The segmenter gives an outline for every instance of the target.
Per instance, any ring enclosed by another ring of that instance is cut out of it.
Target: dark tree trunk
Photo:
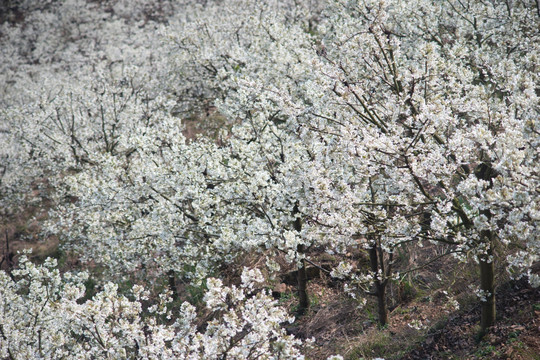
[[[307,291],[307,278],[305,261],[302,259],[298,268],[298,274],[297,276],[298,286],[297,286],[299,302],[297,311],[298,315],[302,315],[306,312],[309,307],[309,299]],[[299,233],[302,229],[302,224],[301,220],[298,216],[293,223],[294,229]],[[298,245],[297,250],[298,254],[304,254],[305,250],[304,245]],[[296,215],[299,213],[298,207],[296,204],[292,212]]]
[[[168,276],[168,281],[169,287],[172,293],[172,297],[175,301],[179,299],[179,296],[177,291],[175,278],[175,274],[173,270],[169,270],[167,274]]]
[[[480,287],[485,296],[486,301],[482,301],[481,306],[481,333],[486,333],[487,329],[495,324],[496,316],[496,303],[495,292],[494,269],[493,253],[491,239],[492,235],[490,231],[490,235],[486,236],[486,240],[491,242],[488,243],[489,248],[486,254],[479,256],[481,285]]]
[[[387,283],[386,279],[382,279],[375,278],[374,283],[375,290],[374,294],[377,298],[378,308],[378,320],[381,327],[385,326],[388,322],[388,313],[386,297],[386,287]],[[375,276],[379,273],[384,275],[384,271],[382,262],[381,255],[376,243],[375,242],[369,251],[371,269]]]
[[[309,307],[309,299],[307,291],[307,278],[305,262],[304,260],[301,260],[301,264],[298,269],[297,279],[298,281],[298,293],[299,301],[297,314],[301,315],[305,314],[305,313]],[[304,245],[298,245],[298,252],[303,254],[304,249]]]
[[[480,267],[480,280],[481,284],[480,288],[484,294],[486,301],[482,301],[481,308],[481,333],[485,334],[488,328],[494,325],[496,320],[495,282],[494,269],[493,244],[495,239],[495,235],[493,231],[487,230],[483,230],[480,235],[483,242],[486,247],[486,252],[478,256]],[[482,163],[475,168],[475,176],[479,179],[490,182],[486,189],[490,189],[493,185],[493,180],[497,174],[489,163]],[[480,210],[480,214],[485,215],[489,222],[492,216],[489,209]]]

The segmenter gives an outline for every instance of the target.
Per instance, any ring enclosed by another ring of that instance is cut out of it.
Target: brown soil
[[[43,190],[48,186],[44,180],[34,183],[32,191],[28,194],[26,203],[8,211],[3,211],[4,216],[0,219],[0,269],[10,271],[16,264],[19,256],[25,250],[32,250],[30,257],[40,259],[55,255],[58,251],[59,241],[56,236],[41,236],[42,224],[48,217],[48,212],[51,206],[51,202],[47,198],[47,190]]]

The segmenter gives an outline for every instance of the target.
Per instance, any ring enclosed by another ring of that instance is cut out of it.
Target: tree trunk
[[[388,313],[386,297],[386,287],[387,283],[386,279],[382,280],[377,278],[374,280],[375,288],[375,296],[377,297],[378,309],[378,320],[381,327],[385,326],[388,322]],[[375,243],[369,250],[371,270],[372,270],[376,277],[379,273],[384,274],[384,272],[382,268],[382,264],[379,264],[379,259],[377,246]]]
[[[379,326],[383,327],[388,324],[388,313],[386,297],[386,281],[381,282],[377,280],[376,285],[377,292],[378,310],[378,314]]]
[[[481,308],[481,333],[484,335],[488,328],[494,325],[496,318],[495,284],[494,277],[494,267],[493,246],[495,235],[493,231],[489,230],[484,230],[480,232],[481,239],[487,247],[486,252],[478,256],[480,267],[480,273],[481,289],[485,297],[486,301],[482,301]],[[482,163],[475,168],[475,176],[479,179],[490,182],[486,189],[492,188],[493,180],[497,174],[490,163]],[[480,210],[480,214],[484,215],[489,221],[493,217],[489,209]]]
[[[298,269],[297,279],[298,283],[298,293],[299,301],[297,314],[303,315],[309,307],[309,298],[307,292],[307,278],[305,262],[304,260],[301,260],[301,264]],[[304,245],[298,245],[298,252],[303,254],[304,250]]]
[[[168,281],[169,287],[172,293],[172,297],[174,301],[178,300],[179,298],[178,292],[177,291],[175,278],[175,274],[173,270],[169,270],[167,274],[168,276]]]
[[[479,260],[480,264],[481,289],[485,296],[486,301],[482,301],[481,308],[481,332],[485,333],[489,327],[494,325],[496,318],[496,305],[495,296],[494,273],[494,269],[493,252],[491,247],[491,243],[489,243],[489,247],[487,254],[480,256]]]
[[[297,313],[299,315],[303,315],[309,307],[309,299],[307,291],[307,278],[305,261],[302,259],[298,268],[297,280],[298,284],[297,288],[298,292],[299,301]],[[297,232],[301,232],[302,228],[302,224],[301,220],[298,216],[293,223],[294,228]],[[297,254],[304,254],[305,250],[304,245],[300,244],[297,247]],[[299,212],[297,204],[296,203],[293,210],[293,214],[297,215]]]

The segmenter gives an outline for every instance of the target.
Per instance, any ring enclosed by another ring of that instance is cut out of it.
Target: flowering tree
[[[208,323],[204,332],[197,331],[197,310],[188,303],[184,303],[177,309],[170,306],[171,298],[165,293],[156,304],[149,304],[146,293],[142,286],[135,286],[129,298],[118,293],[118,286],[109,282],[91,300],[83,301],[85,274],[59,273],[54,260],[49,259],[41,266],[35,266],[23,255],[20,262],[20,268],[14,271],[12,280],[4,271],[0,272],[0,357],[11,360],[25,359],[37,356],[46,359],[107,359],[113,358],[160,359],[217,359],[223,358],[244,359],[304,359],[299,350],[301,341],[286,333],[279,324],[285,321],[291,321],[283,310],[265,292],[258,289],[258,284],[264,280],[261,273],[256,270],[244,270],[240,287],[225,287],[219,279],[208,279],[208,291],[204,298],[207,308],[214,316]],[[151,314],[143,316],[143,308]]]
[[[205,140],[188,145],[175,118],[161,117],[159,124],[137,127],[137,134],[118,143],[130,147],[128,151],[118,155],[104,154],[96,156],[93,164],[84,170],[65,179],[68,186],[67,193],[77,197],[79,201],[58,210],[67,222],[66,242],[81,254],[83,260],[91,260],[109,268],[111,274],[122,275],[135,272],[144,277],[153,272],[158,276],[171,271],[182,274],[190,274],[200,281],[206,277],[211,266],[231,256],[228,243],[225,239],[221,240],[219,224],[212,222],[221,215],[226,216],[229,206],[214,195],[211,187],[219,185],[220,175],[223,170],[221,150],[214,144]],[[65,224],[60,224],[62,230]]]
[[[112,273],[122,274],[126,271],[147,274],[149,270],[158,275],[168,273],[186,274],[200,281],[216,265],[223,261],[230,262],[238,251],[249,251],[267,249],[284,252],[290,260],[299,262],[301,312],[307,307],[305,268],[303,264],[303,248],[315,244],[303,234],[300,207],[308,209],[309,195],[305,195],[310,186],[297,181],[303,178],[310,151],[293,145],[296,140],[275,124],[268,125],[264,115],[250,116],[251,109],[243,105],[222,107],[231,120],[241,117],[243,121],[233,129],[232,134],[223,133],[218,145],[200,139],[190,143],[183,138],[179,122],[165,112],[147,111],[148,120],[141,121],[137,111],[151,104],[151,109],[155,109],[156,100],[141,104],[136,100],[128,100],[125,107],[131,111],[125,118],[130,127],[116,133],[115,146],[120,150],[108,151],[102,145],[87,152],[87,164],[81,172],[64,179],[69,186],[66,193],[78,199],[77,203],[66,207],[61,218],[74,221],[60,227],[68,243],[81,253],[82,257],[109,267]],[[212,83],[215,79],[206,80],[216,97],[219,92]],[[89,124],[84,129],[94,129],[100,136],[103,131]],[[266,14],[276,14],[262,6]],[[198,65],[203,69],[209,65],[204,63]],[[250,34],[250,42],[258,38]],[[96,138],[84,139],[83,144]]]
[[[158,48],[151,14],[172,11],[169,5],[151,12],[143,0],[136,8],[141,31],[134,30],[134,41],[118,50],[95,40],[98,55],[92,58],[92,69],[80,69],[72,63],[56,62],[58,45],[67,33],[74,44],[84,43],[93,31],[107,34],[111,29],[93,29],[94,24],[63,20],[48,46],[44,38],[16,26],[7,41],[16,65],[44,62],[50,82],[47,93],[36,90],[41,78],[19,80],[15,71],[4,72],[6,99],[2,134],[14,145],[1,154],[5,160],[20,156],[13,164],[13,175],[25,165],[54,173],[66,187],[59,193],[58,222],[51,230],[64,233],[67,243],[85,259],[96,262],[121,276],[131,272],[147,278],[168,274],[172,280],[180,274],[200,282],[223,264],[232,264],[239,253],[286,254],[287,259],[298,264],[300,311],[308,307],[305,270],[312,248],[342,255],[350,246],[368,250],[371,269],[351,274],[353,265],[344,262],[332,273],[378,297],[380,323],[387,323],[386,286],[397,275],[392,267],[397,249],[429,242],[444,245],[444,254],[479,263],[483,331],[495,322],[494,257],[498,247],[516,276],[523,276],[539,256],[538,235],[539,211],[538,141],[539,20],[537,4],[530,1],[496,3],[476,1],[363,1],[297,2],[207,1],[204,6],[185,2],[185,12],[170,18],[164,33],[172,41]],[[217,139],[185,139],[178,116],[210,103],[226,118],[231,131],[223,130]],[[112,7],[114,28],[130,32],[133,27],[126,27],[129,9],[121,1],[84,6],[86,12],[92,7]],[[81,0],[58,5],[69,18]],[[65,49],[70,58],[80,59],[82,46]],[[8,167],[0,168],[3,183],[17,184],[8,174]],[[531,283],[538,284],[538,277],[530,276]],[[160,60],[152,55],[162,50]]]
[[[537,160],[538,125],[537,68],[533,65],[538,54],[537,13],[533,3],[506,4],[449,2],[437,4],[421,1],[411,3],[366,1],[357,4],[335,1],[323,12],[322,21],[310,32],[301,22],[289,25],[272,18],[271,25],[260,25],[268,34],[255,45],[235,44],[229,52],[237,54],[243,49],[250,57],[233,68],[217,68],[226,96],[219,106],[222,111],[236,116],[243,107],[273,123],[277,113],[291,139],[301,139],[305,148],[316,144],[320,147],[307,166],[318,170],[319,197],[311,198],[321,217],[333,218],[337,223],[323,222],[326,227],[366,239],[365,245],[372,254],[372,274],[380,300],[384,300],[384,287],[390,273],[383,263],[386,252],[389,262],[396,247],[425,240],[448,245],[448,253],[458,254],[461,260],[471,259],[480,265],[483,330],[494,323],[495,316],[493,254],[495,243],[529,249],[509,258],[513,264],[530,264],[538,258],[536,235],[538,231],[538,177],[534,164]]]
[[[208,140],[187,144],[181,133],[182,128],[171,114],[170,96],[159,97],[159,88],[152,88],[151,77],[139,78],[144,72],[152,73],[144,62],[126,71],[122,63],[117,67],[114,60],[97,59],[92,70],[72,69],[72,63],[58,64],[53,45],[34,57],[44,64],[53,64],[34,81],[21,80],[4,89],[8,96],[2,120],[6,127],[6,137],[22,150],[5,154],[17,154],[10,176],[2,178],[17,183],[24,167],[39,171],[24,174],[28,179],[42,175],[55,176],[69,187],[67,192],[58,192],[59,213],[67,216],[52,230],[65,233],[84,258],[95,256],[95,262],[110,263],[111,269],[129,270],[153,267],[158,272],[179,269],[184,273],[194,273],[196,278],[207,278],[209,264],[230,259],[228,242],[242,248],[254,247],[247,243],[235,244],[236,235],[225,225],[238,221],[238,201],[229,206],[224,195],[217,199],[211,190],[231,175],[223,170],[231,158],[223,161],[218,154],[223,151]],[[17,283],[2,274],[4,285],[1,357],[16,358],[37,354],[49,358],[81,356],[86,353],[89,358],[139,356],[143,358],[162,358],[167,354],[175,358],[214,358],[226,356],[237,358],[303,358],[295,347],[301,343],[284,333],[279,324],[285,320],[283,310],[273,311],[274,302],[261,292],[246,299],[246,292],[241,289],[223,287],[219,280],[207,279],[209,309],[224,315],[226,326],[220,326],[218,317],[208,325],[206,335],[194,332],[194,309],[185,304],[175,326],[166,327],[142,316],[142,304],[119,296],[111,283],[92,300],[81,304],[83,278],[66,274],[63,280],[50,261],[43,267],[34,267],[22,257],[22,270],[15,272]],[[259,317],[267,306],[272,314],[258,322],[241,315],[242,310]],[[70,1],[60,8],[66,16],[74,15],[69,6],[88,5]],[[260,273],[247,274],[243,287],[252,290],[249,276],[261,279]],[[51,74],[55,79],[45,81],[48,94],[35,90]],[[18,323],[10,315],[33,314]],[[29,90],[12,97],[16,89],[24,86]],[[255,333],[266,328],[271,329],[260,336],[260,342]],[[66,75],[62,66],[66,66],[74,74]],[[57,13],[44,11],[45,15],[54,18]],[[212,224],[212,219],[221,219],[218,225]],[[66,23],[79,24],[78,19]],[[13,35],[12,40],[24,38]],[[82,238],[91,241],[78,243]],[[23,65],[24,59],[14,66]]]
[[[42,176],[54,178],[56,170],[72,167],[76,157],[85,156],[82,146],[94,150],[104,140],[102,132],[110,132],[116,123],[124,123],[127,117],[126,104],[135,98],[141,103],[141,84],[145,87],[147,97],[151,99],[155,96],[156,82],[164,59],[155,57],[155,45],[160,43],[156,28],[174,10],[169,2],[130,2],[128,14],[125,1],[98,1],[71,0],[67,1],[50,1],[37,3],[30,1],[9,1],[14,18],[8,18],[0,24],[0,44],[2,51],[0,62],[0,140],[5,146],[0,147],[2,189],[1,202],[3,207],[13,207],[22,202],[21,197],[28,192],[29,183]],[[135,118],[145,110],[143,106],[137,114],[130,113]]]

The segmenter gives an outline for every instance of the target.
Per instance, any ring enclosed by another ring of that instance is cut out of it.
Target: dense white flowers
[[[208,30],[212,24],[228,23],[230,13],[200,13],[195,24],[206,26],[194,36],[189,51],[200,55],[188,63],[205,70],[210,63],[217,77],[212,75],[202,82],[219,93],[218,108],[224,115],[241,120],[241,124],[233,128],[231,143],[250,165],[262,160],[269,177],[256,170],[251,171],[251,192],[257,189],[254,201],[265,199],[270,208],[261,210],[262,220],[283,231],[283,243],[275,243],[279,249],[286,251],[290,260],[304,257],[305,253],[295,253],[294,244],[303,248],[318,245],[338,254],[352,244],[354,237],[365,239],[363,247],[383,254],[373,270],[372,279],[382,286],[392,277],[389,265],[395,249],[414,242],[421,246],[423,241],[440,243],[447,247],[446,253],[481,263],[482,276],[494,278],[486,268],[493,265],[495,243],[516,244],[527,249],[508,258],[512,263],[531,264],[538,255],[538,185],[538,133],[538,67],[533,65],[539,54],[539,20],[532,3],[501,4],[471,1],[466,4],[452,1],[435,3],[419,0],[410,2],[384,1],[347,2],[331,1],[322,9],[319,21],[306,26],[305,20],[292,21],[271,7],[261,6],[259,18],[247,17],[243,25],[233,26],[236,36],[227,35],[221,47],[212,42],[227,32]],[[299,216],[302,220],[301,232],[292,231],[287,221],[279,221],[275,209],[290,209],[297,204],[297,212],[288,214],[289,223]],[[269,178],[274,180],[289,201],[267,196]],[[493,288],[481,290],[493,293]]]
[[[178,354],[190,350],[204,357],[227,351],[240,358],[280,352],[295,358],[295,343],[265,342],[245,329],[257,324],[246,315],[256,304],[272,325],[284,316],[262,292],[247,297],[263,276],[254,270],[243,274],[244,286],[226,288],[221,280],[207,277],[225,264],[233,267],[239,254],[256,253],[267,258],[268,271],[278,271],[277,254],[302,268],[316,250],[344,256],[351,246],[370,253],[370,272],[343,261],[331,274],[347,281],[345,289],[358,298],[360,289],[384,295],[384,286],[394,279],[393,254],[402,248],[436,242],[460,259],[493,267],[494,249],[505,249],[511,274],[522,277],[539,258],[539,94],[540,20],[531,1],[510,2],[454,1],[250,1],[246,0],[204,1],[98,1],[72,0],[52,3],[27,15],[22,24],[6,22],[1,26],[0,97],[0,174],[2,207],[17,203],[35,178],[44,177],[56,188],[48,231],[62,235],[62,245],[76,252],[83,261],[99,265],[108,276],[152,280],[166,275],[209,286],[205,299],[209,309],[225,311],[222,318],[209,324],[206,334],[192,333],[180,342],[174,329],[147,323],[156,333],[150,345],[144,330],[133,322],[140,314],[137,303],[120,297],[112,284],[93,300],[81,305],[71,300],[73,318],[66,317],[59,325],[80,336],[82,343],[96,342],[96,356],[123,357],[134,351]],[[217,137],[187,136],[181,117],[207,118],[219,115],[223,126]],[[53,285],[58,299],[80,298],[80,287]],[[56,303],[52,294],[44,297],[38,281],[32,300],[47,309]],[[168,298],[150,308],[168,317]],[[264,330],[270,339],[287,339],[277,327]],[[52,354],[72,340],[61,338],[56,347],[37,349]],[[182,315],[190,325],[195,310],[185,304]],[[35,267],[24,264],[37,275],[53,266]],[[113,323],[97,317],[101,312],[117,319]],[[133,295],[142,300],[148,295],[137,287]],[[117,305],[134,308],[117,314]],[[494,295],[494,289],[484,288],[482,294]],[[231,338],[239,346],[229,348]],[[533,285],[539,278],[530,273]]]
[[[20,260],[21,268],[13,272],[14,281],[4,271],[0,272],[0,357],[11,359],[27,359],[37,357],[47,359],[118,359],[127,358],[150,359],[217,359],[225,356],[236,359],[304,359],[298,350],[302,342],[285,333],[279,324],[290,320],[286,312],[277,306],[276,302],[263,292],[249,287],[262,276],[254,270],[246,269],[243,276],[245,280],[240,288],[222,286],[219,280],[208,279],[209,289],[204,298],[209,310],[215,315],[203,332],[197,331],[197,309],[185,302],[178,309],[171,305],[167,295],[156,306],[156,315],[142,315],[143,304],[137,299],[143,291],[139,286],[132,288],[136,299],[132,300],[118,293],[118,286],[112,283],[105,284],[102,291],[89,300],[84,300],[86,274],[68,274],[60,275],[53,260],[47,260],[43,266],[35,266],[24,256]],[[159,315],[174,315],[176,320],[172,322],[162,322]]]

